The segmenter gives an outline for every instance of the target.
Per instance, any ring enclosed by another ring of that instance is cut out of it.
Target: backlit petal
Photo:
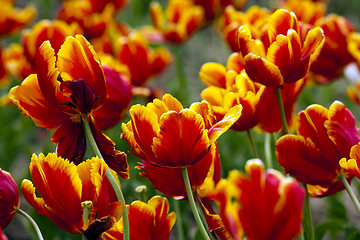
[[[80,233],[80,229],[81,229],[83,224],[81,220],[77,224],[72,225],[67,222],[65,218],[65,220],[61,218],[48,207],[45,203],[43,199],[44,198],[38,198],[35,193],[35,188],[31,182],[29,180],[25,179],[22,183],[21,188],[23,195],[26,200],[38,213],[47,217],[54,223],[60,227],[64,230],[73,233]]]
[[[283,84],[283,78],[279,69],[277,66],[263,58],[262,58],[251,53],[247,54],[244,59],[245,63],[244,65],[246,72],[253,81],[257,82],[269,87],[275,87],[273,88],[281,87]]]
[[[189,109],[185,109],[178,113],[174,111],[170,111],[162,115],[159,122],[160,126],[160,131],[158,137],[154,138],[153,143],[153,151],[157,159],[154,163],[156,165],[170,167],[182,167],[191,165],[201,160],[201,159],[207,152],[210,145],[206,129],[205,131],[203,118],[194,111]]]
[[[218,63],[212,62],[214,63],[208,62],[210,63],[205,63],[201,68],[199,74],[200,79],[207,85],[210,86],[214,86],[224,88],[226,88],[226,77],[225,79],[226,71],[226,67]]]
[[[54,49],[51,46],[50,42],[46,41],[40,46],[37,56],[36,54],[36,66],[37,66],[36,70],[40,88],[44,96],[53,107],[60,105],[57,100],[57,97],[60,91],[60,82],[57,80],[59,73],[55,66],[55,61],[56,61]],[[59,99],[60,101],[63,99]]]
[[[310,59],[309,64],[313,63],[315,60],[319,55],[322,49],[325,42],[325,38],[323,30],[321,28],[317,27],[309,31],[306,37],[302,50],[302,59]]]
[[[68,161],[58,157],[54,154],[49,154],[45,157],[42,153],[39,156],[33,155],[30,165],[30,171],[34,182],[40,195],[47,205],[58,217],[72,226],[76,226],[82,222],[81,193],[82,184],[79,178],[76,170],[76,166]],[[59,185],[59,181],[63,183]],[[70,199],[68,195],[72,196]]]
[[[95,93],[95,98],[101,97],[97,101],[104,102],[106,95],[106,89],[105,78],[102,66],[99,58],[90,44],[84,37],[80,35],[76,35],[76,37],[67,37],[64,43],[58,53],[58,59],[57,66],[60,72],[61,72],[61,76],[64,81],[70,81],[78,79],[84,79],[89,85]]]
[[[153,143],[153,140],[157,135],[160,130],[160,128],[157,115],[146,107],[138,105],[133,105],[130,110],[129,113],[132,119],[130,120],[135,141],[143,151],[151,155],[152,151],[151,147]]]
[[[22,84],[11,89],[9,93],[9,97],[18,107],[23,113],[25,115],[29,117],[34,121],[37,126],[42,127],[53,129],[59,126],[65,118],[68,118],[60,109],[53,105],[46,99],[41,90],[39,84],[37,76],[34,73],[25,79]]]
[[[277,36],[281,34],[285,36],[286,36],[289,29],[294,29],[298,34],[299,32],[299,26],[298,21],[294,13],[288,11],[284,9],[279,9],[272,14],[269,19],[267,27],[268,28],[268,32],[270,43],[274,42],[275,41]]]
[[[223,119],[214,125],[210,128],[208,133],[210,144],[214,143],[217,139],[233,125],[239,118],[241,114],[242,108],[241,104],[236,106],[232,107],[226,114]]]

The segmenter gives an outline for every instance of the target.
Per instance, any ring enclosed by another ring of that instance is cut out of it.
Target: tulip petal
[[[61,48],[58,53],[58,60],[57,64],[58,68],[61,73],[61,76],[64,81],[72,81],[78,79],[84,79],[89,85],[95,93],[95,98],[100,98],[95,102],[104,102],[106,95],[106,89],[105,78],[102,66],[99,58],[90,44],[84,37],[80,35],[76,35],[76,37],[67,37]]]
[[[60,83],[57,79],[59,74],[58,70],[55,67],[55,61],[56,61],[54,49],[51,46],[50,42],[46,41],[40,46],[37,56],[36,54],[36,66],[37,66],[36,70],[40,88],[44,96],[52,106],[58,106],[59,104],[57,100],[57,96],[59,96],[60,88]],[[59,99],[59,100],[61,104],[61,99]]]
[[[336,174],[333,170],[333,166],[329,166],[328,160],[319,149],[317,149],[315,144],[311,140],[310,138],[305,138],[301,136],[289,135],[285,135],[278,140],[276,144],[276,154],[280,165],[284,167],[285,171],[295,177],[299,181],[309,184],[314,185],[320,185],[324,187],[330,186],[333,179],[336,178]]]
[[[278,35],[282,35],[286,36],[289,29],[294,29],[298,34],[299,32],[299,24],[295,14],[284,9],[279,9],[274,12],[270,17],[267,25],[269,38],[270,42],[271,43],[275,41]]]
[[[191,165],[201,160],[203,156],[207,153],[210,145],[208,139],[207,132],[204,127],[204,122],[202,117],[194,111],[189,109],[185,109],[178,113],[174,111],[170,111],[162,115],[159,122],[160,126],[160,131],[158,137],[153,138],[153,151],[157,159],[153,164],[168,167],[183,167]]]
[[[217,139],[233,125],[239,118],[241,114],[242,108],[241,104],[236,106],[232,107],[226,114],[223,119],[214,125],[210,128],[208,133],[210,144],[214,143]]]
[[[81,221],[82,217],[81,200],[80,201],[81,195],[82,183],[78,176],[76,166],[68,161],[58,157],[54,154],[49,154],[45,157],[42,153],[39,156],[33,155],[30,165],[30,170],[34,183],[36,186],[39,193],[50,208],[62,219],[66,220],[71,225],[75,224]],[[59,181],[64,184],[58,185]],[[70,200],[68,195],[72,196]]]
[[[322,49],[325,42],[325,38],[323,30],[321,28],[317,27],[309,31],[306,37],[302,50],[302,60],[306,59],[310,59],[309,62],[310,64],[314,62],[315,60],[319,55]]]
[[[269,87],[277,88],[282,86],[283,84],[283,78],[279,69],[277,66],[263,58],[262,58],[251,53],[249,53],[249,54],[245,56],[244,61],[245,62],[244,67],[251,80],[262,84]]]
[[[42,92],[36,75],[32,74],[25,79],[20,85],[15,87],[10,90],[9,94],[9,98],[14,102],[23,113],[25,115],[29,117],[34,121],[37,126],[52,129],[58,127],[65,119],[69,118],[60,109],[50,103],[45,97]]]
[[[83,228],[82,227],[82,222],[79,222],[79,224],[77,224],[77,227],[68,223],[66,219],[62,219],[47,206],[44,201],[43,198],[38,198],[35,193],[35,188],[31,182],[29,180],[25,179],[22,183],[21,188],[23,195],[26,200],[38,213],[47,217],[53,222],[64,230],[71,233],[79,233],[79,229]]]
[[[225,79],[226,73],[226,67],[218,63],[212,62],[208,62],[210,63],[205,63],[201,68],[199,74],[200,79],[207,85],[209,86],[213,86],[222,88],[226,88],[226,77]]]
[[[131,118],[130,123],[131,123],[134,139],[141,149],[146,153],[151,154],[152,152],[151,145],[153,144],[153,140],[157,135],[160,130],[160,127],[158,121],[158,116],[154,112],[150,110],[146,107],[138,105],[133,105],[129,111]]]
[[[325,126],[327,130],[329,137],[334,143],[343,156],[349,156],[350,148],[359,142],[360,138],[358,133],[359,129],[356,126],[355,118],[349,110],[345,108],[344,104],[336,100],[329,108],[328,117],[329,120],[325,121]]]

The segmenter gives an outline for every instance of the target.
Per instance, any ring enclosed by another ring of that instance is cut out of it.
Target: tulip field
[[[201,240],[292,240],[360,239],[360,14],[360,1],[353,0],[56,0],[0,0],[0,240],[62,239],[105,240]]]

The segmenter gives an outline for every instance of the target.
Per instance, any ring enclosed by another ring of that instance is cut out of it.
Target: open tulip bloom
[[[339,178],[342,172],[339,162],[342,158],[350,159],[350,149],[360,141],[358,129],[355,125],[355,119],[351,112],[340,102],[336,101],[330,106],[329,110],[319,105],[312,105],[297,115],[296,122],[296,130],[298,135],[291,134],[282,136],[276,143],[276,153],[279,163],[284,167],[285,171],[300,181],[307,184],[309,194],[314,197],[323,197],[335,194],[337,192],[345,188]],[[348,182],[354,175],[347,175]]]
[[[192,166],[200,161],[207,153],[218,137],[227,130],[237,121],[240,116],[242,107],[236,106],[230,109],[223,119],[217,122],[210,105],[205,101],[192,104],[189,109],[184,109],[180,102],[169,94],[165,94],[161,100],[157,99],[145,106],[135,105],[131,107],[130,112],[131,119],[127,124],[123,123],[122,128],[123,132],[121,137],[127,140],[133,151],[134,155],[156,166],[166,168],[181,168],[189,202],[193,212],[196,221],[204,238],[209,240],[209,238],[202,224],[193,199],[191,185],[188,174],[187,167]]]
[[[104,161],[96,157],[76,165],[52,153],[47,155],[41,154],[39,156],[33,155],[30,165],[30,172],[34,183],[26,179],[22,182],[21,189],[25,198],[35,209],[38,213],[47,217],[57,225],[66,231],[73,233],[82,233],[89,239],[96,239],[103,232],[111,228],[116,221],[120,219],[123,208],[121,201],[117,201],[116,196],[105,174],[108,168]],[[89,213],[85,221],[83,216],[87,209]],[[40,194],[41,198],[36,196],[35,189]]]
[[[105,101],[107,93],[104,71],[99,58],[94,51],[92,47],[82,35],[76,35],[76,37],[67,37],[65,41],[56,55],[49,42],[45,41],[40,47],[36,60],[36,74],[32,74],[25,79],[22,84],[11,89],[9,96],[24,114],[32,119],[37,126],[56,130],[52,136],[52,142],[57,144],[56,153],[60,156],[70,160],[78,164],[82,161],[86,150],[86,142],[83,117],[87,118],[99,149],[107,164],[124,178],[128,178],[128,167],[125,154],[114,149],[114,143],[106,136],[102,134],[98,126],[94,124],[94,117],[90,114],[101,107]]]
[[[180,168],[193,165],[200,161],[207,153],[212,145],[220,135],[230,128],[233,124],[240,117],[242,106],[236,106],[230,109],[223,119],[217,122],[211,107],[206,101],[192,104],[189,109],[184,109],[180,102],[169,94],[165,94],[161,100],[157,99],[145,106],[137,105],[132,106],[129,112],[132,119],[127,124],[123,123],[122,128],[123,132],[121,137],[125,139],[132,148],[134,155],[155,165],[160,167],[171,168]]]
[[[274,12],[270,17],[267,26],[269,46],[264,42],[252,38],[251,31],[245,24],[238,29],[238,39],[240,48],[244,58],[244,66],[247,73],[252,80],[260,83],[266,86],[278,88],[283,87],[284,83],[291,83],[299,80],[305,77],[311,64],[319,54],[324,43],[325,39],[322,29],[318,27],[307,32],[305,39],[302,39],[302,35],[299,23],[294,13],[288,11],[281,9]]]

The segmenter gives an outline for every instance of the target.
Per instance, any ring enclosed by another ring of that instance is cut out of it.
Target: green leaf
[[[342,196],[342,192],[340,192],[335,195],[326,198],[326,207],[329,219],[330,218],[334,218],[341,219],[345,221],[349,220],[348,219],[347,213],[347,209],[343,203]]]
[[[345,240],[355,240],[360,239],[360,233],[357,231],[352,232],[351,234],[347,236]]]
[[[340,219],[329,219],[317,225],[315,229],[315,238],[316,240],[320,240],[324,237],[326,233],[328,233],[332,236],[336,236],[339,231],[343,230],[343,228],[346,223],[344,220]]]

